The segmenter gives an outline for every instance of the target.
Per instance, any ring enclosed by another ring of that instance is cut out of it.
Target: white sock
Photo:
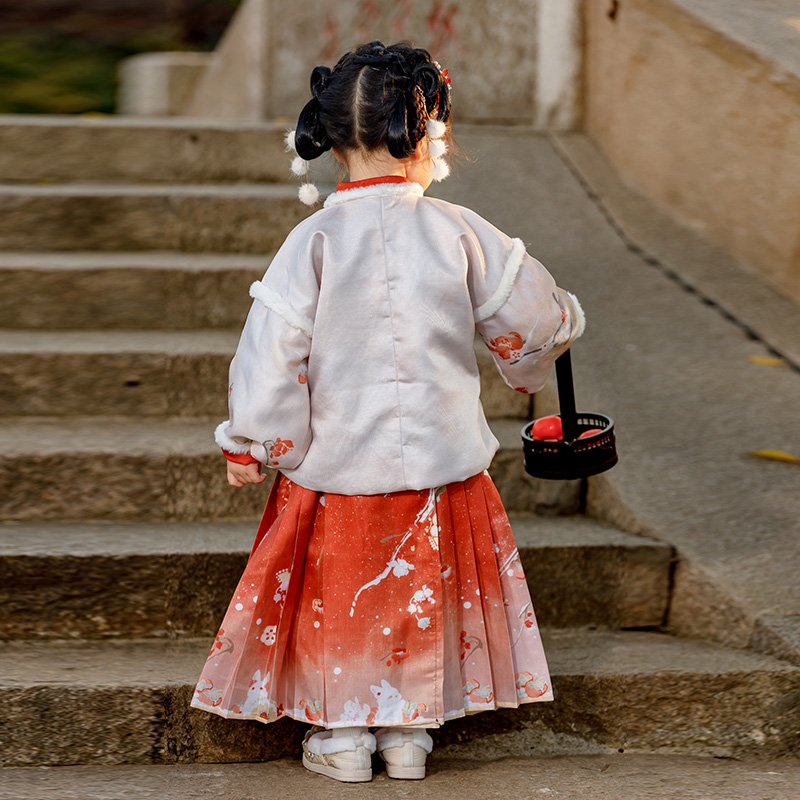
[[[365,727],[353,726],[355,727],[345,727],[332,729],[332,738],[349,737],[353,737],[355,738],[369,730]]]

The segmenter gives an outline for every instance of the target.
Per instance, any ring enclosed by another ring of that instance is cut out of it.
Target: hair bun
[[[441,74],[437,68],[430,62],[419,64],[413,71],[413,77],[414,83],[420,87],[427,101],[435,100],[439,93],[441,78]]]
[[[312,72],[310,80],[310,86],[313,97],[319,99],[320,95],[325,91],[329,83],[332,71],[328,66],[316,66]]]

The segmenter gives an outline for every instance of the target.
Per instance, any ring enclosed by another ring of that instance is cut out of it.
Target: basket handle
[[[562,422],[563,442],[573,442],[578,437],[578,430],[571,360],[571,352],[569,348],[557,358],[555,363],[556,369],[560,414]]]

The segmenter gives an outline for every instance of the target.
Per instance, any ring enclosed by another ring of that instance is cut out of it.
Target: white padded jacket
[[[369,182],[365,185],[344,184],[326,199],[325,207],[299,224],[287,237],[262,280],[250,286],[254,300],[229,372],[229,419],[218,426],[214,438],[227,454],[249,454],[307,489],[351,495],[425,489],[465,479],[487,469],[499,445],[487,423],[479,400],[480,382],[473,344],[476,329],[491,350],[503,378],[514,389],[533,393],[542,387],[555,360],[584,330],[584,317],[576,298],[557,287],[549,271],[527,253],[521,240],[510,238],[470,209],[423,196],[422,186],[409,182]]]

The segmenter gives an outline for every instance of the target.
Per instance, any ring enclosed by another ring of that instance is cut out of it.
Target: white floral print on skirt
[[[446,720],[481,711],[553,699],[549,673],[532,604],[509,521],[491,477],[485,472],[463,481],[430,490],[351,496],[318,493],[293,484],[281,475],[275,483],[246,566],[196,686],[190,706],[226,717],[270,722],[284,715],[330,727],[413,725],[437,727]]]

